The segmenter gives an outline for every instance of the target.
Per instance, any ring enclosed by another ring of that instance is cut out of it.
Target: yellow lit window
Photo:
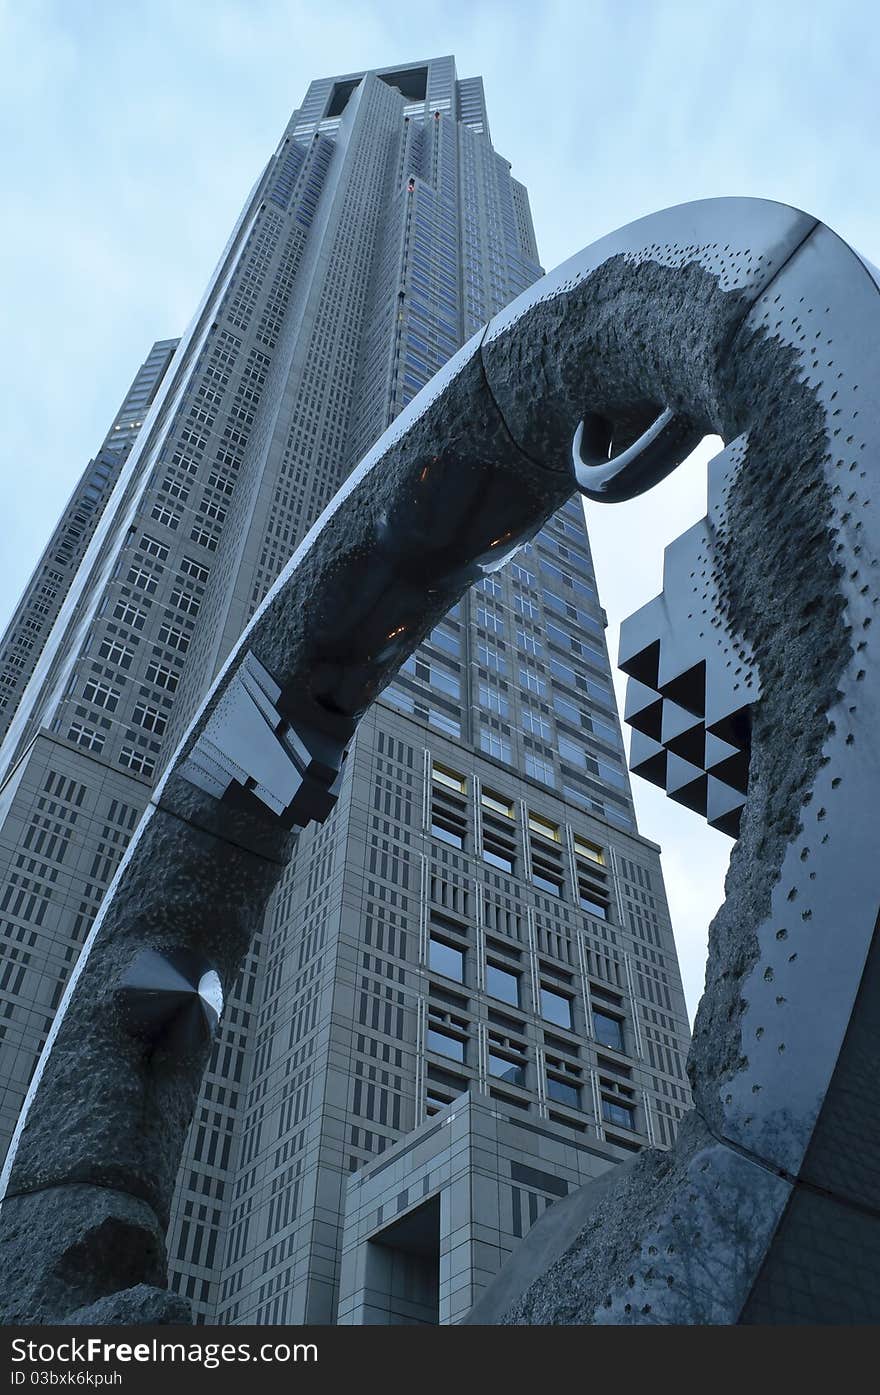
[[[560,842],[559,826],[542,817],[530,812],[529,815],[529,829],[555,842]]]
[[[514,807],[513,802],[508,800],[503,797],[485,789],[481,793],[481,804],[485,809],[510,819],[514,819]]]
[[[448,768],[433,762],[432,769],[432,777],[433,781],[460,794],[466,793],[467,784],[466,778]]]
[[[603,866],[605,865],[605,858],[603,850],[600,846],[595,844],[575,835],[574,840],[574,847],[577,855],[583,857]]]

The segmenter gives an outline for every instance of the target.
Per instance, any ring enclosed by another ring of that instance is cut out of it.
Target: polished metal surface
[[[830,1262],[809,1245],[825,1204],[846,1205],[859,1223],[837,1231],[880,1295],[880,1090],[863,1037],[876,1015],[876,807],[880,673],[874,655],[880,536],[877,483],[880,295],[870,268],[815,218],[776,203],[732,198],[668,209],[601,239],[524,293],[461,350],[376,443],[305,539],[250,622],[177,750],[125,857],[69,984],[26,1103],[4,1175],[8,1207],[46,1190],[90,1182],[141,1198],[162,1218],[207,1047],[159,1081],[148,1041],[138,1056],[121,1012],[118,1033],[103,1008],[136,953],[206,953],[227,989],[290,850],[289,829],[330,813],[346,746],[364,712],[430,628],[480,575],[505,561],[575,489],[608,502],[642,492],[676,465],[703,434],[716,433],[728,444],[710,467],[708,517],[668,548],[663,593],[625,624],[620,638],[635,767],[739,841],[716,922],[689,1068],[697,1107],[663,1167],[647,1152],[608,1195],[598,1238],[565,1290],[578,1295],[578,1322],[808,1321],[802,1270],[839,1320],[880,1320],[880,1299],[847,1297]],[[556,1312],[555,1278],[521,1301],[509,1321]],[[77,1066],[82,1057],[101,1078],[90,1095]],[[98,1090],[113,1118],[113,1133],[94,1113]],[[606,1263],[611,1253],[626,1255],[627,1279]],[[161,1090],[176,1106],[162,1119]]]

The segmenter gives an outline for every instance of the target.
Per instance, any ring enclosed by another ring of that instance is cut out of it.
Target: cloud
[[[588,0],[453,0],[436,7],[343,1],[321,8],[296,0],[157,0],[149,5],[0,0],[0,124],[4,131],[6,216],[0,236],[5,275],[0,361],[9,404],[3,434],[4,511],[0,523],[0,627],[4,624],[77,476],[100,442],[130,380],[154,339],[177,335],[189,319],[246,193],[313,77],[453,51],[461,76],[484,76],[493,140],[530,191],[541,253],[548,268],[605,232],[664,205],[727,192],[775,197],[814,210],[874,260],[880,260],[871,178],[877,162],[876,74],[880,67],[880,19],[875,5],[839,0],[833,7],[815,0]],[[613,623],[659,590],[662,546],[705,509],[704,456],[653,492],[648,503],[589,515],[601,591]],[[719,901],[728,842],[636,781],[636,797],[645,834],[661,843],[690,1007],[702,982],[704,928]]]

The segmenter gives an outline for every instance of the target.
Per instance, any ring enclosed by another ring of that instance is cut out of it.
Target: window
[[[553,693],[553,704],[557,714],[576,726],[580,726],[582,722],[582,713],[578,706],[558,692]]]
[[[429,1026],[427,1033],[427,1049],[463,1063],[465,1059],[465,1041],[453,1036],[442,1030]]]
[[[538,657],[543,653],[543,646],[540,640],[535,636],[521,629],[517,629],[516,634],[516,642],[518,647],[525,653]]]
[[[535,600],[528,596],[517,593],[514,596],[514,610],[522,616],[531,620],[537,620],[540,615],[540,608],[538,604]]]
[[[161,561],[166,561],[170,549],[148,534],[144,534],[141,539],[139,546],[141,550],[151,555],[156,557]]]
[[[522,727],[525,732],[529,733],[543,741],[550,742],[552,731],[550,722],[546,717],[530,708],[524,707],[522,714]]]
[[[155,708],[140,701],[135,707],[132,716],[132,721],[158,736],[163,734],[166,728],[167,718]]]
[[[460,775],[448,768],[437,763],[432,764],[432,780],[459,794],[465,794],[467,789],[466,777]]]
[[[146,591],[149,595],[155,593],[158,584],[157,577],[150,572],[138,567],[131,567],[127,576],[127,581],[139,589]]]
[[[595,1039],[603,1045],[622,1052],[625,1050],[623,1023],[620,1019],[598,1010],[593,1006],[593,1023]]]
[[[105,737],[92,729],[84,726],[80,723],[73,723],[68,732],[68,739],[80,745],[99,754],[103,749]]]
[[[633,1130],[635,1126],[633,1106],[602,1096],[602,1118],[607,1122]]]
[[[137,630],[143,629],[146,619],[145,614],[127,601],[121,600],[114,606],[113,617]]]
[[[510,564],[510,573],[513,578],[527,585],[532,586],[536,583],[536,574],[523,566],[519,563],[514,562]]]
[[[129,668],[133,657],[133,651],[114,639],[105,638],[99,646],[98,652],[100,657],[124,669]]]
[[[461,653],[461,644],[459,636],[453,633],[440,624],[428,635],[428,642],[456,656]]]
[[[442,974],[446,977],[460,982],[464,982],[464,951],[444,941],[438,940],[432,935],[429,941],[429,965],[432,971]]]
[[[524,757],[524,766],[526,775],[533,779],[550,786],[554,786],[556,782],[555,770],[551,761],[527,751]]]
[[[153,661],[148,665],[145,675],[146,680],[170,692],[176,691],[179,681],[179,674],[172,670]]]
[[[190,636],[181,630],[165,623],[160,627],[157,638],[160,644],[164,644],[181,652],[186,652],[190,642]]]
[[[512,760],[512,749],[510,740],[498,733],[486,728],[480,728],[480,746],[482,751],[496,758],[509,764]]]
[[[477,644],[477,654],[478,662],[489,671],[503,674],[507,672],[507,663],[505,658],[495,647],[484,640],[479,640]]]
[[[209,575],[209,569],[198,562],[184,555],[180,562],[180,571],[191,576],[195,580],[202,583],[207,582]]]
[[[145,776],[152,776],[155,770],[155,762],[142,753],[130,747],[123,747],[119,757],[119,764]]]
[[[82,695],[84,700],[95,706],[111,712],[115,710],[118,704],[120,693],[106,684],[95,680],[91,680],[85,684]]]
[[[540,991],[541,1014],[544,1019],[572,1031],[573,1024],[571,999],[542,985]]]
[[[557,843],[561,842],[559,826],[552,822],[530,811],[529,816],[529,830]]]
[[[535,694],[539,697],[544,697],[546,694],[546,681],[537,673],[527,667],[521,666],[519,672],[520,682],[525,690]]]
[[[466,778],[435,762],[432,767],[431,804],[431,834],[454,847],[464,848],[467,829],[467,805],[464,797],[467,787]]]
[[[514,816],[514,805],[512,801],[483,787],[481,794],[481,805],[483,809],[512,820]]]
[[[500,690],[484,682],[479,682],[478,701],[480,706],[502,718],[506,719],[509,715],[510,707],[507,697],[502,694]]]
[[[546,1081],[546,1089],[548,1098],[576,1109],[580,1107],[580,1092],[578,1087],[548,1073]]]
[[[436,662],[429,662],[420,656],[412,655],[403,664],[400,671],[409,675],[421,682],[430,684],[446,694],[456,699],[461,697],[461,680]]]
[[[209,551],[216,551],[218,544],[218,536],[196,525],[192,529],[190,535],[191,540],[206,547]]]
[[[520,1007],[519,984],[519,975],[492,963],[487,963],[486,974],[486,990],[489,995],[516,1007]]]
[[[524,1087],[526,1082],[525,1066],[521,1064],[490,1052],[488,1056],[488,1066],[489,1074],[511,1084]]]
[[[173,590],[170,597],[170,604],[187,613],[197,615],[200,608],[200,599],[190,592],[177,585]]]
[[[493,609],[485,605],[481,605],[476,608],[476,615],[477,623],[491,633],[498,634],[503,633],[504,626],[503,617]]]
[[[177,529],[180,521],[177,515],[169,509],[156,501],[151,511],[151,517],[173,531]]]
[[[574,848],[577,856],[585,858],[603,867],[605,866],[605,857],[602,847],[575,834],[574,839]]]

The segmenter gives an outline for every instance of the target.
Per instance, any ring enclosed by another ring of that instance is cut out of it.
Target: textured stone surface
[[[565,1251],[497,1320],[509,1324],[725,1324],[736,1322],[789,1195],[790,1185],[715,1140],[694,1113],[682,1122],[676,1147],[669,1153],[647,1150],[632,1164],[586,1187],[582,1205],[588,1219],[571,1238]],[[494,1288],[504,1276],[504,1269],[482,1299],[491,1302]],[[535,1231],[551,1224],[552,1211],[536,1224]],[[589,1192],[601,1188],[599,1203],[593,1208]],[[515,1252],[508,1264],[516,1271],[519,1255]]]
[[[56,1017],[56,1034],[43,1058],[43,1074],[32,1100],[7,1187],[11,1195],[70,1182],[90,1182],[142,1198],[153,1207],[160,1222],[166,1224],[179,1156],[210,1047],[208,1040],[182,1054],[133,1036],[116,992],[121,976],[142,948],[169,951],[188,946],[216,969],[228,995],[250,942],[255,907],[264,902],[282,868],[191,829],[165,813],[153,811],[130,846],[114,895],[108,897],[94,931],[96,948],[78,962],[79,975],[65,1011]]]
[[[163,1231],[149,1205],[124,1193],[104,1188],[76,1184],[59,1186],[4,1200],[2,1211],[4,1242],[0,1250],[0,1320],[4,1325],[59,1322],[76,1307],[99,1301],[142,1280],[161,1289],[166,1281]]]
[[[114,984],[137,948],[192,948],[214,963],[227,990],[291,843],[256,802],[232,805],[186,789],[178,771],[248,652],[279,688],[278,713],[343,743],[384,683],[465,588],[534,533],[572,490],[570,442],[584,414],[606,424],[614,453],[629,446],[664,408],[738,446],[710,507],[711,546],[699,560],[687,623],[716,629],[731,666],[745,646],[759,676],[746,803],[722,907],[711,928],[707,980],[689,1065],[697,1106],[670,1155],[646,1154],[609,1185],[577,1240],[508,1314],[511,1321],[728,1322],[737,1321],[762,1262],[785,1264],[773,1237],[830,1091],[852,1013],[876,921],[875,842],[880,685],[871,632],[880,558],[875,503],[880,417],[868,386],[880,379],[880,302],[877,285],[853,252],[814,220],[779,205],[723,199],[666,211],[612,235],[542,281],[466,346],[376,444],[298,551],[253,619],[179,748],[152,814],[134,840],[46,1056],[15,1157],[10,1192],[88,1181],[144,1198],[163,1220],[205,1053],[181,1058],[132,1040],[113,1005]],[[14,1269],[22,1239],[3,1219],[0,1235]],[[828,1148],[812,1164],[835,1180]],[[869,1141],[852,1122],[851,1145]]]
[[[153,1287],[143,1283],[107,1296],[76,1310],[61,1320],[61,1324],[80,1327],[114,1325],[191,1325],[191,1307],[185,1298],[164,1288]]]

